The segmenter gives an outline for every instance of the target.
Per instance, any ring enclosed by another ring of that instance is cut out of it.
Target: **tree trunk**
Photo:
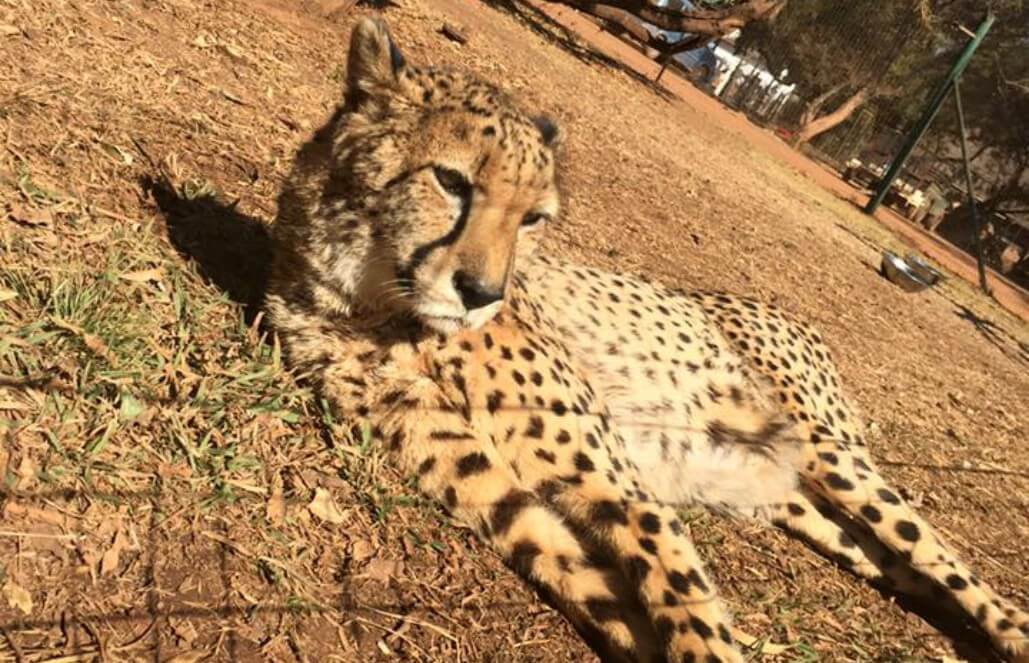
[[[803,123],[795,137],[796,144],[800,145],[808,142],[818,135],[830,130],[846,120],[864,103],[868,96],[868,87],[861,87],[837,108],[829,113]]]
[[[817,118],[822,109],[829,100],[843,89],[846,84],[840,83],[819,95],[806,104],[804,110],[799,119],[798,123],[800,127],[804,127]]]
[[[667,55],[687,50],[739,28],[754,20],[771,20],[785,7],[787,0],[746,0],[725,9],[673,10],[652,5],[648,0],[604,0],[600,3],[589,0],[556,0],[568,5],[616,24],[646,45],[656,49]],[[665,31],[689,33],[693,36],[671,45],[653,36],[647,31],[641,22],[647,22]]]

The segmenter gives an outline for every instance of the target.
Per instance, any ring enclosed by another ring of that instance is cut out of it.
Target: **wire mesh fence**
[[[947,79],[949,70],[986,15],[984,4],[964,1],[900,0],[891,3],[839,0],[788,3],[774,21],[757,21],[689,53],[681,68],[706,59],[696,53],[705,49],[717,59],[716,71],[701,88],[834,171],[856,189],[870,192],[877,186],[906,139],[918,128],[934,94]],[[960,80],[969,132],[969,158],[985,262],[998,273],[1024,287],[1029,287],[1029,44],[1029,7],[1015,0],[992,3],[996,19]],[[963,170],[959,130],[952,91],[886,194],[883,204],[901,216],[974,256],[978,239]]]

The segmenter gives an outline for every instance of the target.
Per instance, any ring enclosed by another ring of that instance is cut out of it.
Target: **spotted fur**
[[[827,350],[816,332],[781,312],[753,300],[718,294],[683,294],[640,280],[572,266],[535,254],[537,235],[559,209],[554,169],[560,134],[551,120],[529,117],[495,88],[464,74],[406,64],[380,21],[365,19],[352,33],[344,103],[301,150],[280,202],[275,230],[276,253],[266,309],[294,368],[311,379],[342,420],[368,430],[425,492],[482,535],[513,569],[542,590],[605,657],[611,660],[741,662],[724,608],[675,511],[683,503],[703,504],[737,516],[762,518],[795,533],[856,573],[901,591],[946,595],[981,625],[1001,650],[1024,661],[1029,617],[998,597],[953,555],[938,536],[876,472]]]

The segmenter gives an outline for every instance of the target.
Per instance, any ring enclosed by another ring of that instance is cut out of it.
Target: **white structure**
[[[795,89],[795,85],[783,85],[778,78],[762,68],[752,63],[744,61],[742,57],[727,49],[720,42],[715,45],[714,50],[716,56],[725,67],[726,74],[720,80],[714,91],[715,96],[720,96],[725,87],[737,71],[740,75],[750,77],[756,71],[762,87],[766,88],[770,85],[778,98],[788,98]],[[725,40],[734,41],[740,34],[739,29],[725,35]],[[785,70],[781,73],[780,78],[785,76],[789,73]]]

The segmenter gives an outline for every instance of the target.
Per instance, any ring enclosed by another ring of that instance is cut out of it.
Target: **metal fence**
[[[873,189],[914,128],[954,59],[984,15],[971,3],[963,16],[944,21],[928,12],[933,4],[914,0],[892,0],[890,17],[856,19],[852,0],[816,1],[808,4],[790,3],[776,22],[786,20],[785,27],[779,28],[751,27],[709,46],[721,61],[719,77],[710,87],[711,94],[831,168],[856,188]],[[980,115],[1006,110],[1011,122],[1020,122],[1015,111],[1023,106],[1029,111],[1029,88],[1007,87],[1001,77],[1005,66],[1018,66],[1018,57],[1029,59],[1029,34],[1021,37],[1022,48],[1009,48],[1011,35],[995,28],[973,60],[964,78],[979,82],[964,94],[973,130],[969,147],[975,192],[982,221],[985,260],[992,268],[1024,287],[1029,287],[1029,183],[1029,175],[1023,173],[1022,195],[997,203],[997,192],[1018,182],[1019,136],[1013,133],[1015,144],[994,145],[989,123],[1002,120]],[[902,216],[974,255],[977,235],[970,214],[952,95],[916,146],[883,203]],[[811,107],[824,101],[823,114],[841,106],[860,84],[868,90],[866,98],[837,125],[807,141],[797,141]],[[816,70],[801,58],[827,52],[826,66]],[[808,76],[793,76],[780,55],[791,51],[794,64]],[[837,91],[820,100],[820,88]],[[1029,119],[1024,119],[1025,133],[1029,140]],[[1016,6],[1015,19],[1027,13]],[[834,71],[833,57],[843,64]],[[802,14],[791,18],[791,10]]]

